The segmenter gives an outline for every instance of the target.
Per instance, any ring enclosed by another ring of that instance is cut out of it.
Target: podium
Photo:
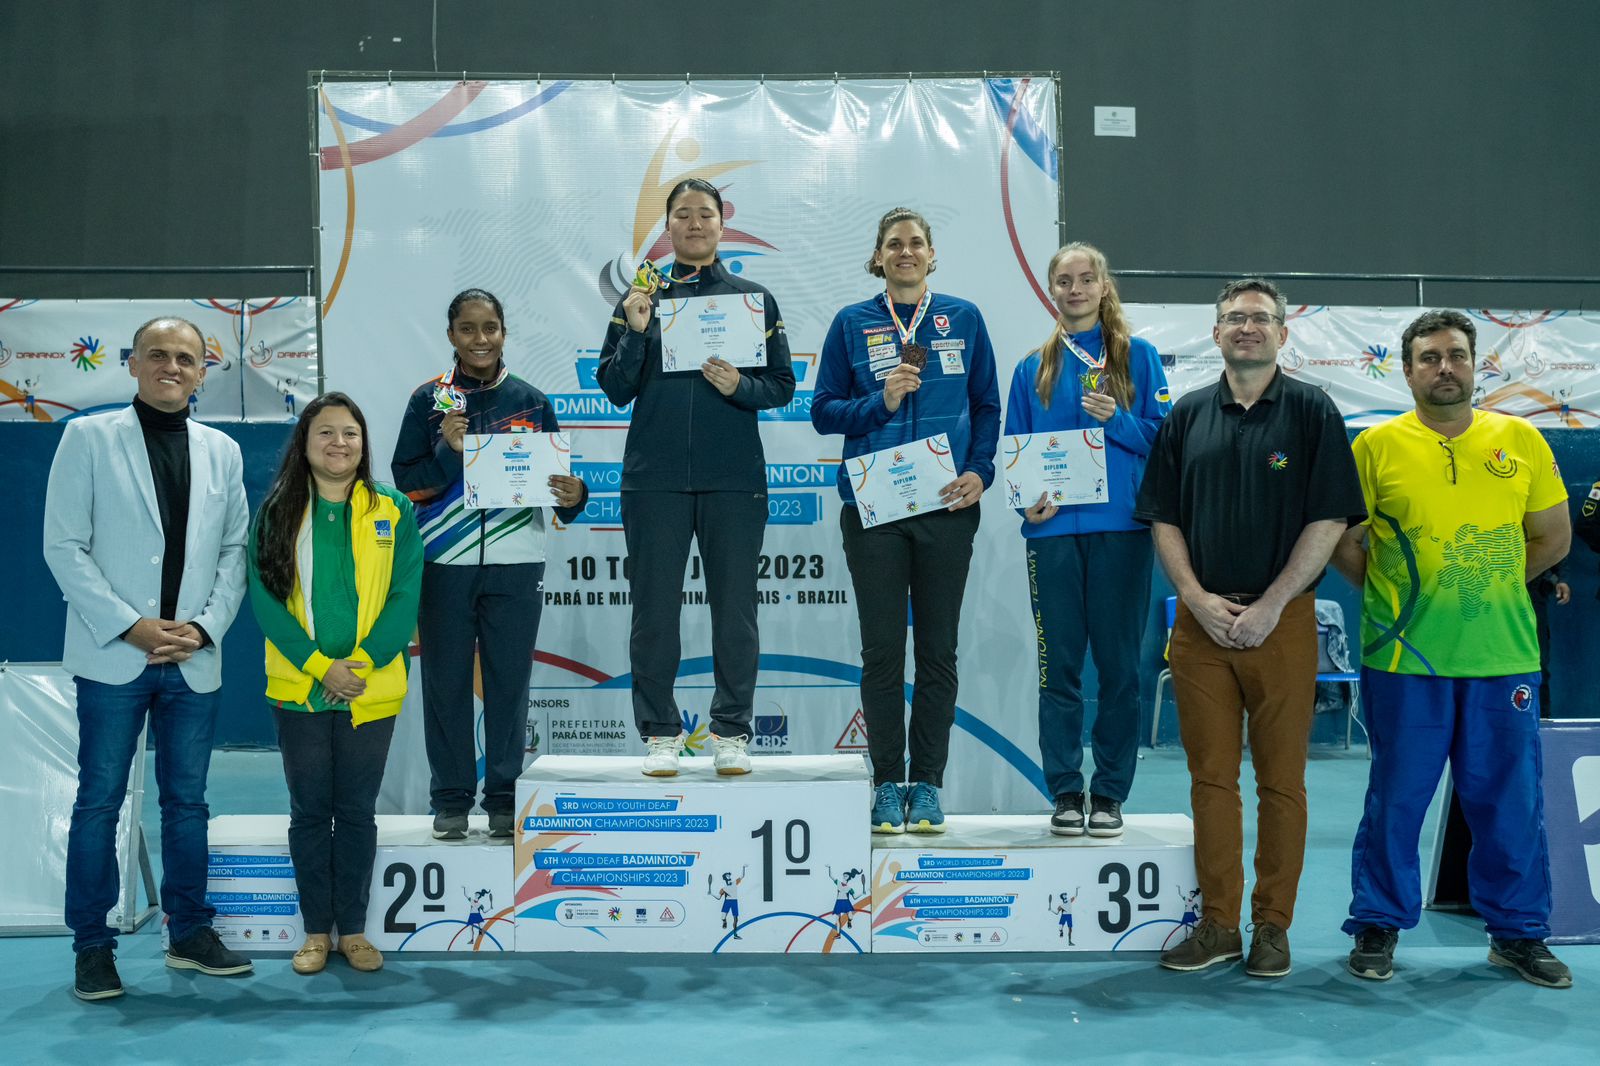
[[[1187,936],[1201,908],[1194,873],[1192,821],[1185,815],[1127,815],[1122,837],[1053,837],[1045,815],[1030,816],[949,816],[945,834],[874,835],[871,896],[873,952],[1092,951],[1159,951]]]
[[[486,816],[472,816],[466,842],[443,842],[432,839],[430,816],[377,816],[378,838],[365,933],[374,946],[385,952],[492,952],[513,950],[510,849],[505,841],[489,842]],[[287,836],[289,818],[284,815],[219,816],[210,822],[207,902],[217,910],[214,926],[225,945],[248,954],[295,951],[305,938]]]
[[[517,781],[515,871],[516,951],[865,953],[870,950],[871,920],[868,896],[870,775],[861,756],[754,756],[752,774],[720,777],[706,758],[685,758],[676,778],[645,777],[639,758],[549,755],[537,759]]]

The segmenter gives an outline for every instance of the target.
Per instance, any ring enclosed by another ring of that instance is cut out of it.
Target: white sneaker
[[[676,776],[679,771],[679,759],[683,738],[681,734],[674,736],[645,738],[647,753],[643,761],[642,770],[644,775],[657,777]]]
[[[717,774],[727,776],[749,774],[753,768],[747,750],[749,737],[743,735],[730,738],[725,738],[712,734],[713,764]]]

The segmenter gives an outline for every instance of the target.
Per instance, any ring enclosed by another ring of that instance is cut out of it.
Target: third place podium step
[[[950,816],[946,833],[873,836],[872,896],[873,952],[1088,951],[1158,951],[1190,934],[1201,908],[1194,875],[1192,821],[1185,815],[1127,815],[1124,835],[1114,838],[1051,836],[1047,816]]]

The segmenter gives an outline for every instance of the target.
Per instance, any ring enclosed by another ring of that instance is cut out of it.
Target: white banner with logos
[[[591,484],[592,502],[577,524],[551,533],[531,704],[540,751],[612,755],[639,752],[629,697],[628,603],[618,485],[628,412],[610,405],[595,383],[599,347],[613,308],[642,259],[670,260],[663,224],[666,191],[685,176],[709,179],[722,190],[728,212],[720,253],[728,268],[772,289],[787,327],[799,389],[791,406],[762,415],[772,511],[760,569],[762,656],[753,748],[757,752],[827,753],[866,750],[857,694],[860,647],[853,595],[840,544],[835,477],[843,438],[819,438],[808,421],[819,349],[835,310],[882,288],[865,270],[881,214],[902,203],[927,215],[939,255],[935,286],[980,304],[999,352],[1017,353],[1041,339],[1051,324],[1036,276],[1057,244],[1058,189],[1054,82],[998,79],[718,82],[330,82],[318,87],[325,383],[356,396],[368,416],[379,471],[385,471],[408,393],[451,364],[445,309],[454,292],[481,285],[505,303],[509,367],[548,394],[574,443],[573,469]],[[1032,639],[995,640],[1000,632],[1027,632],[1027,595],[1019,542],[1009,515],[994,507],[983,532],[992,561],[969,582],[960,710],[948,782],[952,808],[984,811],[1043,805],[1029,711]],[[693,750],[705,744],[712,682],[704,582],[693,559],[686,580],[680,701]],[[400,803],[387,786],[384,806],[418,808],[416,798]],[[399,758],[422,760],[418,735]],[[426,772],[410,774],[415,798]],[[405,713],[421,710],[414,690]]]
[[[545,606],[530,697],[530,749],[561,754],[635,754],[627,655],[630,612],[618,489],[628,410],[613,407],[595,384],[599,345],[614,305],[643,258],[671,259],[662,223],[666,191],[685,176],[714,181],[728,205],[721,255],[728,267],[771,288],[787,322],[798,386],[793,404],[762,416],[771,509],[760,570],[762,665],[755,710],[753,751],[810,754],[866,751],[859,701],[859,626],[840,543],[835,479],[842,438],[817,436],[808,420],[819,350],[835,310],[880,288],[864,270],[880,214],[902,203],[928,216],[939,261],[933,285],[982,307],[997,350],[1002,398],[1016,362],[1049,333],[1053,316],[1041,274],[1057,243],[1058,189],[1054,84],[1047,80],[995,78],[876,81],[654,82],[327,82],[317,89],[326,386],[354,394],[369,417],[377,471],[384,472],[409,392],[451,364],[445,308],[456,291],[484,286],[504,301],[509,367],[551,396],[593,498],[578,523],[548,533]],[[1018,519],[1004,509],[1003,492],[988,494],[963,614],[960,696],[947,780],[946,807],[969,813],[1045,808],[1036,734],[1036,660]],[[1479,326],[1481,402],[1551,426],[1600,424],[1600,333],[1581,315],[1472,312]],[[1290,319],[1285,369],[1324,386],[1356,424],[1410,407],[1394,348],[1414,309],[1297,308]],[[1175,396],[1219,374],[1210,306],[1129,305],[1129,321],[1163,353]],[[712,682],[708,617],[696,558],[686,574],[679,698],[692,750],[705,745]],[[419,727],[397,731],[386,810],[426,810],[426,773]],[[421,717],[415,683],[405,713]]]
[[[1474,405],[1526,419],[1542,429],[1600,427],[1600,317],[1580,311],[1518,311],[1461,309],[1477,329]],[[1406,327],[1422,309],[1319,306],[1291,306],[1286,322],[1288,333],[1278,361],[1287,373],[1326,390],[1351,426],[1368,427],[1413,408],[1413,401],[1403,373],[1400,340]],[[1211,336],[1215,313],[1213,305],[1133,305],[1124,308],[1136,333],[1156,346],[1165,365],[1174,399],[1187,390],[1213,382],[1222,372],[1222,358]]]
[[[163,315],[194,321],[204,337],[206,375],[191,401],[191,414],[207,422],[284,420],[317,393],[318,364],[314,305],[302,296],[257,299],[211,298],[152,300],[33,300],[0,298],[0,420],[49,423],[128,404],[137,389],[126,370],[135,331],[145,322]]]

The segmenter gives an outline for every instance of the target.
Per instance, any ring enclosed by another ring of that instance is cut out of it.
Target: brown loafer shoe
[[[1242,955],[1242,938],[1238,929],[1226,929],[1211,920],[1202,920],[1189,938],[1162,953],[1158,962],[1163,968],[1183,972],[1199,971],[1221,962],[1239,959]]]
[[[305,942],[292,958],[292,967],[295,973],[307,975],[320,972],[325,968],[331,945],[330,939],[327,935],[313,934],[308,936]]]
[[[1286,930],[1274,924],[1263,922],[1255,926],[1245,968],[1247,974],[1254,977],[1273,978],[1287,976],[1291,971],[1291,957]]]
[[[373,972],[382,968],[384,961],[382,954],[363,936],[358,935],[349,937],[342,937],[337,948],[353,969],[363,972]]]

